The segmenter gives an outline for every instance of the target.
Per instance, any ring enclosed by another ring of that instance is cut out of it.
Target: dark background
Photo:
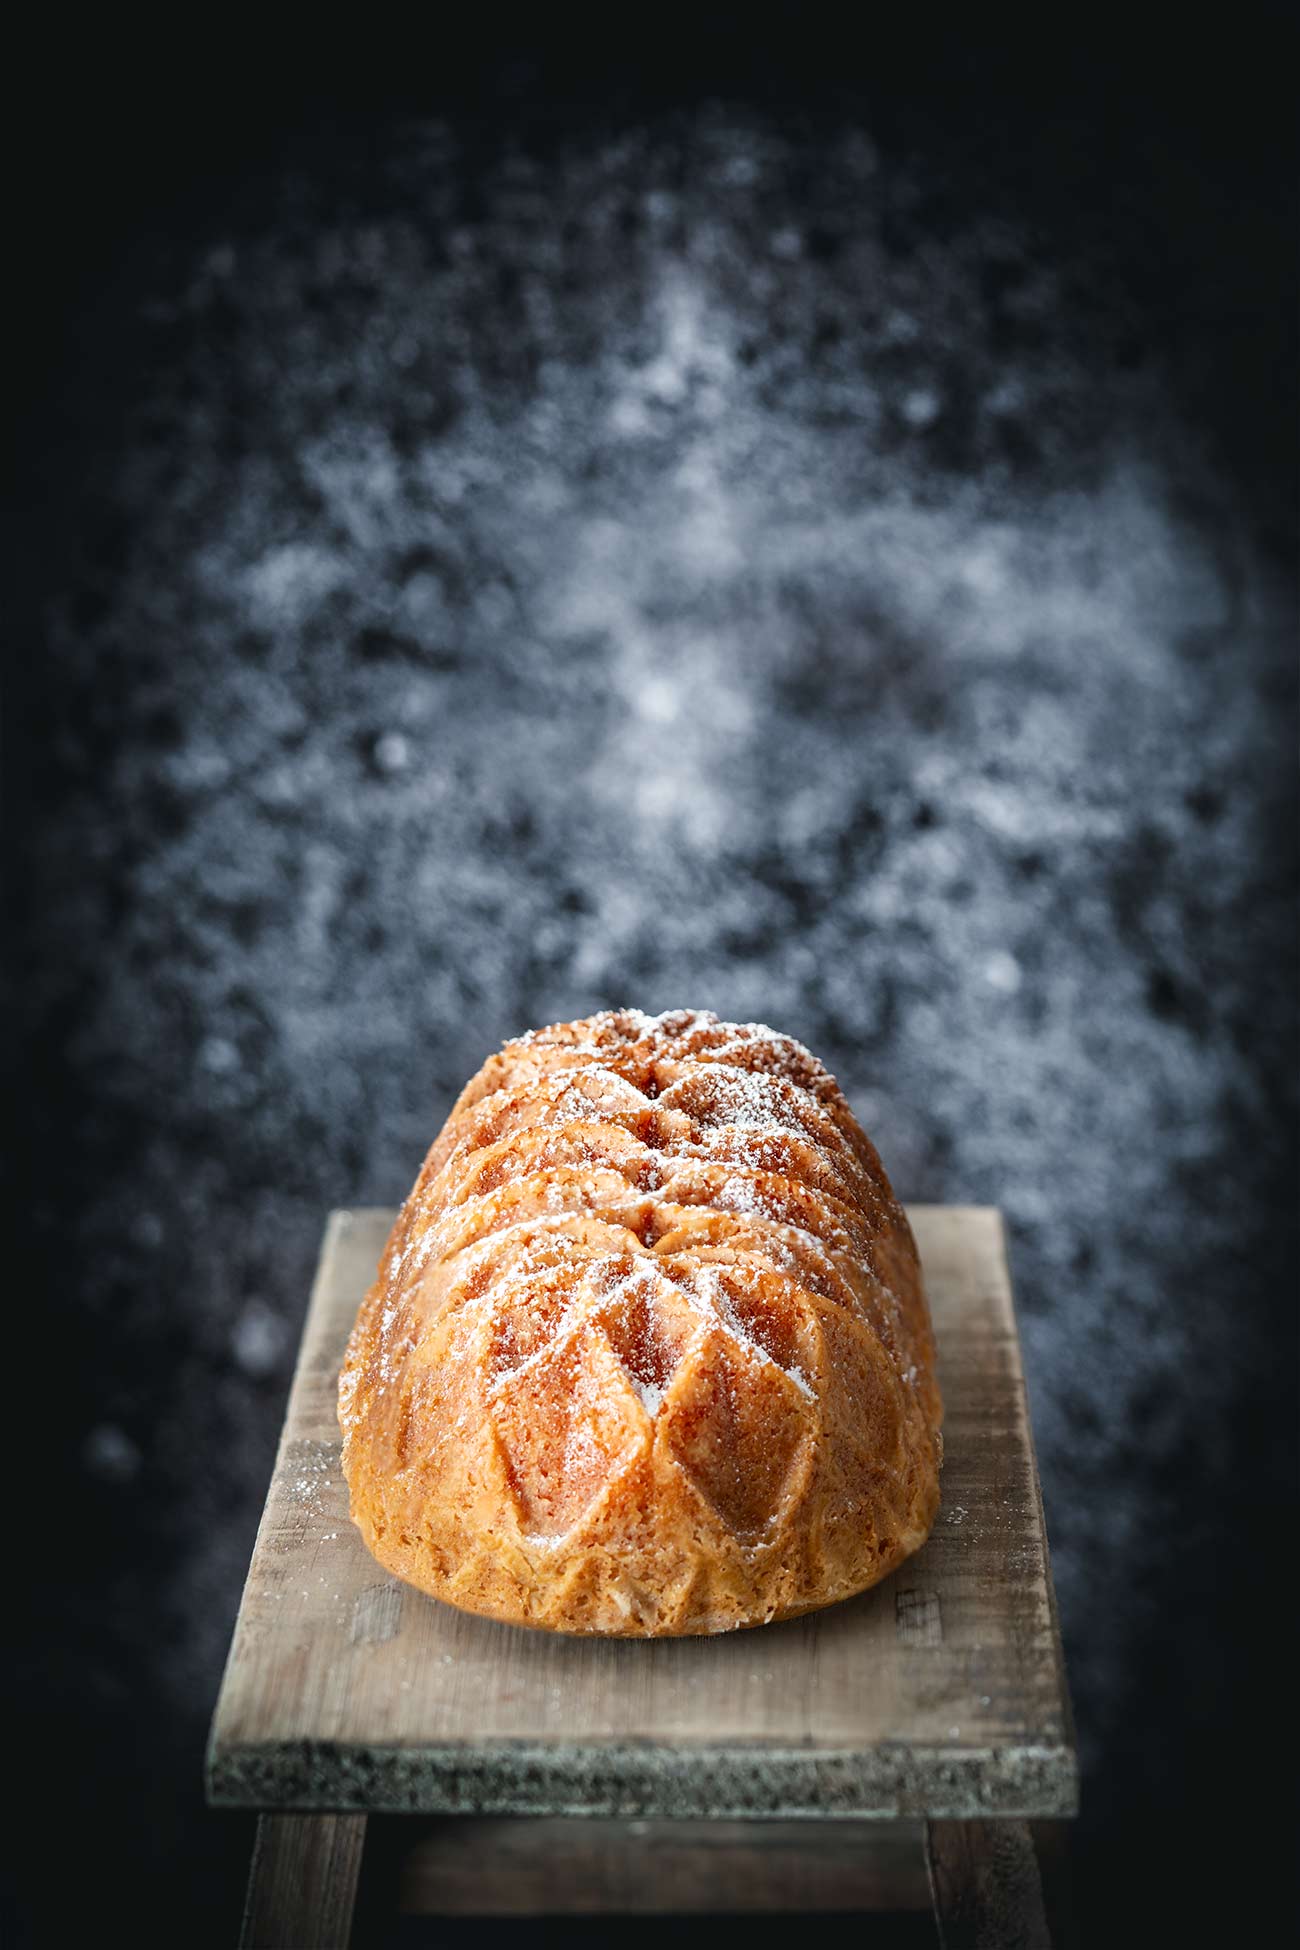
[[[559,40],[489,22],[426,56],[372,31],[361,48],[205,39],[32,48],[15,59],[10,381],[19,419],[8,514],[6,755],[15,1254],[9,1290],[9,1522],[25,1615],[13,1657],[25,1833],[12,1860],[13,1941],[69,1942],[124,1918],[136,1941],[232,1941],[250,1831],[202,1808],[201,1750],[270,1465],[320,1226],[330,1204],[398,1201],[460,1082],[508,1032],[610,1003],[705,1006],[793,1031],[835,1067],[906,1198],[1001,1203],[1007,1214],[1085,1776],[1079,1901],[1114,1936],[1150,1909],[1168,1935],[1244,1914],[1283,1857],[1265,1832],[1293,1795],[1275,1774],[1294,1621],[1277,1607],[1278,1533],[1293,1534],[1295,964],[1295,215],[1291,52],[1281,8],[1138,42],[1123,15],[1032,39],[941,27],[857,42],[808,9],[753,21],[705,12]]]

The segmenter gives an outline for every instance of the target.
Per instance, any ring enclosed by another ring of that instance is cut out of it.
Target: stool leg
[[[1051,1940],[1034,1840],[1026,1822],[1011,1820],[933,1821],[926,1825],[926,1852],[936,1924],[943,1950],[1051,1950]]]
[[[253,1854],[241,1939],[241,1950],[347,1950],[365,1840],[366,1816],[321,1814],[260,1816]]]

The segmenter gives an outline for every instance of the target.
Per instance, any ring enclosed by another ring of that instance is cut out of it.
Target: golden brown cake
[[[353,1518],[378,1562],[408,1582],[462,1609],[554,1631],[642,1636],[710,1633],[772,1621],[841,1600],[881,1579],[924,1541],[938,1508],[941,1410],[931,1329],[914,1239],[878,1157],[830,1074],[795,1040],[690,1010],[649,1017],[629,1009],[540,1030],[509,1043],[465,1086],[399,1215],[352,1335],[338,1393]]]

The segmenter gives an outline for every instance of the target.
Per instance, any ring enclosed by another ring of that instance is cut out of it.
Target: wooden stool
[[[334,1212],[327,1229],[285,1426],[214,1721],[207,1776],[213,1805],[261,1810],[243,1942],[283,1950],[348,1944],[364,1851],[403,1912],[483,1915],[933,1908],[945,1945],[1040,1946],[1069,1932],[1062,1887],[1063,1821],[1077,1809],[1077,1765],[1000,1214],[990,1208],[912,1208],[934,1316],[946,1408],[942,1511],[927,1546],[872,1592],[806,1617],[739,1635],[644,1642],[569,1638],[496,1625],[436,1603],[382,1574],[348,1520],[334,1394],[345,1341],[392,1221],[389,1210]]]

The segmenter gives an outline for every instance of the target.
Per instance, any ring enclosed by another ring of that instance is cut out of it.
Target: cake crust
[[[831,1075],[802,1045],[763,1026],[725,1023],[709,1012],[619,1010],[533,1032],[505,1045],[464,1088],[397,1219],[351,1337],[338,1391],[352,1516],[382,1566],[433,1596],[474,1613],[553,1631],[647,1637],[718,1632],[792,1616],[853,1595],[884,1577],[925,1540],[938,1508],[942,1415],[930,1322],[914,1239],[877,1155]]]

